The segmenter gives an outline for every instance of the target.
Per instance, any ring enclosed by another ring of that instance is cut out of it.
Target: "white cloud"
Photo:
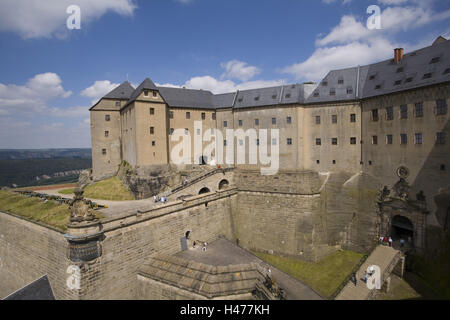
[[[69,31],[66,26],[66,21],[69,16],[66,12],[67,7],[71,5],[78,5],[81,10],[81,27],[82,29],[90,22],[101,17],[107,12],[111,11],[124,16],[131,16],[136,8],[133,0],[47,0],[43,1],[17,0],[2,0],[0,3],[0,31],[11,31],[17,33],[22,37],[26,39],[30,38],[53,37],[51,36],[62,37],[67,35]]]
[[[221,79],[238,79],[242,81],[247,81],[257,75],[261,73],[260,69],[254,66],[251,66],[244,62],[236,60],[232,60],[227,62],[221,63],[221,67],[226,71],[221,75]]]
[[[341,20],[339,25],[333,28],[331,32],[323,38],[316,41],[316,45],[323,46],[327,45],[331,43],[346,43],[350,41],[358,40],[369,36],[372,31],[366,28],[361,22],[357,21],[355,17],[351,16],[342,16]]]
[[[48,101],[55,98],[68,98],[73,92],[64,90],[60,77],[54,73],[44,73],[35,75],[33,78],[29,79],[25,85],[17,85],[13,84],[5,85],[0,83],[0,109],[3,114],[7,113],[8,114],[13,111],[20,111],[27,112],[40,111],[44,110],[47,102]]]
[[[89,87],[85,89],[81,92],[81,95],[87,97],[92,98],[92,104],[95,104],[98,100],[111,91],[120,85],[121,84],[112,83],[108,80],[102,80],[100,81],[95,81],[94,84]]]

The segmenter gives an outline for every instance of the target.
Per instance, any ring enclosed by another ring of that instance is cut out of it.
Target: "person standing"
[[[393,241],[391,237],[389,237],[389,246],[392,247],[392,245]]]
[[[405,242],[405,241],[402,237],[400,240],[400,244],[403,249]]]
[[[357,285],[357,281],[356,272],[353,272],[351,279],[351,280],[354,284],[356,286]]]

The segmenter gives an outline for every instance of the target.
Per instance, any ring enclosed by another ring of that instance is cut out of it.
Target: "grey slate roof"
[[[119,86],[104,96],[104,98],[111,99],[118,99],[129,100],[131,96],[135,89],[134,89],[128,81],[125,81]]]
[[[42,277],[13,293],[6,297],[4,300],[55,300],[55,298],[50,284],[47,275]]]
[[[158,87],[160,93],[169,106],[174,107],[204,108],[215,109],[212,102],[213,94],[209,91],[186,89],[182,88],[162,87]]]
[[[298,84],[247,90],[214,95],[210,91],[163,87],[158,87],[148,78],[135,90],[130,94],[133,88],[127,81],[104,97],[107,98],[123,96],[129,95],[127,105],[135,100],[144,89],[159,90],[164,99],[170,107],[204,108],[209,109],[232,108],[245,108],[293,104],[297,103],[306,104],[321,103],[337,101],[349,101],[383,95],[396,92],[450,81],[450,40],[439,37],[433,45],[404,55],[403,59],[396,65],[392,59],[369,65],[330,71],[319,84]],[[438,58],[434,63],[430,63],[434,58]],[[431,77],[423,77],[427,73]]]

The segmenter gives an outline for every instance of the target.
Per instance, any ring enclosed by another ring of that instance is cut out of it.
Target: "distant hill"
[[[72,149],[67,149],[0,149],[0,160],[28,159],[42,159],[65,158],[74,158],[91,159],[91,149],[89,148]]]
[[[79,173],[85,169],[91,168],[92,164],[91,155],[91,149],[42,149],[32,150],[18,149],[10,150],[0,149],[0,186],[6,186],[10,187],[14,185],[21,187],[35,185],[46,185],[59,183],[74,182],[78,180]]]

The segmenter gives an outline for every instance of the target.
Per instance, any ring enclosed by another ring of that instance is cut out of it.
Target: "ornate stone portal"
[[[428,213],[425,194],[421,190],[416,196],[416,200],[410,199],[410,187],[406,179],[409,174],[409,170],[405,167],[400,167],[397,171],[399,180],[390,191],[386,185],[380,192],[378,197],[379,219],[379,236],[383,236],[387,237],[392,236],[393,226],[405,229],[412,232],[412,242],[414,248],[420,250],[425,250],[425,241],[426,219]],[[392,222],[397,221],[404,224],[394,225]],[[409,229],[409,222],[411,225],[411,229]]]

